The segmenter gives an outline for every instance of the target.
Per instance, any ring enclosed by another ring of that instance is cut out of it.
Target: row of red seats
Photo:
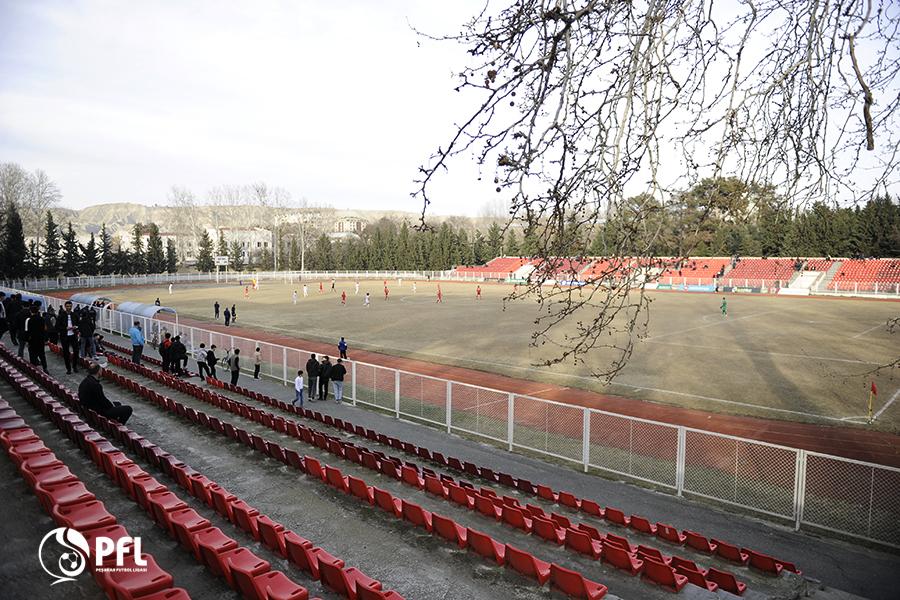
[[[273,420],[271,427],[285,432],[348,460],[383,473],[410,485],[430,492],[530,533],[532,520],[545,521],[552,529],[553,523],[550,519],[565,521],[564,526],[573,531],[570,540],[591,531],[595,539],[614,544],[616,548],[606,553],[614,558],[606,561],[614,563],[621,544],[627,552],[630,547],[626,539],[609,534],[605,540],[596,529],[582,524],[573,529],[567,518],[554,514],[548,517],[540,507],[529,505],[523,508],[515,498],[505,497],[499,499],[493,491],[483,487],[478,493],[473,489],[455,485],[448,476],[438,479],[433,471],[427,471],[424,478],[419,475],[418,467],[412,463],[403,464],[398,460],[358,448],[354,445],[290,422],[277,428]],[[680,590],[687,581],[670,563],[673,558],[680,562],[685,570],[693,564],[692,581],[710,589],[718,584],[704,580],[705,574],[692,561],[678,557],[665,557],[655,548],[643,547],[652,555],[651,564],[658,557],[659,563],[648,565],[648,579],[676,591]],[[273,446],[278,448],[277,455],[283,456],[285,451],[279,446],[239,429],[236,437],[249,446],[271,455]],[[327,470],[322,471],[314,459],[306,456],[305,463],[307,471],[314,470],[313,474],[348,492],[347,479],[342,477],[339,470],[333,479]],[[732,574],[714,569],[713,576],[722,582],[723,588],[734,593],[742,593],[745,586],[736,580]],[[266,424],[265,415],[260,415],[257,421]],[[579,553],[579,547],[566,544],[570,548]],[[662,530],[672,531],[670,527],[661,524]],[[593,558],[601,558],[600,551]],[[178,388],[185,387],[179,382]]]
[[[242,443],[266,455],[303,470],[315,478],[332,485],[339,481],[338,487],[349,493],[349,478],[345,479],[338,470],[328,466],[324,468],[312,457],[300,457],[296,452],[202,413],[161,395],[133,381],[114,373],[108,373],[112,381],[197,424],[204,424],[211,429]],[[576,572],[552,565],[555,576],[550,577],[552,584],[566,592],[579,597],[601,598],[606,592],[606,587],[586,579]],[[235,505],[231,508],[239,526],[256,535],[263,535],[262,522],[244,507],[239,508]],[[284,548],[284,552],[290,551],[287,537],[283,536],[279,539],[277,527],[270,530],[269,538],[273,548]],[[306,569],[315,564],[314,556],[309,556],[305,559],[300,556],[301,551],[295,543],[290,558]],[[362,589],[359,574],[349,573],[346,578],[349,597],[354,598],[354,589]],[[241,414],[238,404],[220,396],[220,404],[215,405],[236,414]],[[402,501],[379,489],[378,497],[391,506]],[[518,552],[522,562],[516,561],[517,566],[532,558],[535,564],[545,564],[529,554],[514,549],[512,553]],[[485,547],[493,547],[500,543],[475,531],[475,536],[484,536]],[[373,500],[376,488],[369,488],[362,479],[354,478],[365,490],[371,490]],[[308,428],[295,425],[295,431],[312,435]],[[136,365],[129,365],[137,372],[147,369]],[[389,591],[384,598],[400,598]],[[222,502],[213,497],[213,502],[218,505]],[[150,371],[169,380],[165,375]],[[258,422],[264,423],[266,419],[258,418]],[[286,427],[284,433],[292,433]],[[372,597],[360,594],[360,598]],[[175,379],[174,383],[185,383]],[[367,499],[370,493],[364,492]]]
[[[547,486],[533,484],[528,480],[512,476],[451,457],[445,457],[441,454],[383,434],[356,426],[346,421],[306,409],[297,409],[289,404],[250,390],[208,377],[208,383],[295,414],[302,414],[326,425],[357,434],[404,452],[436,463],[442,466],[531,494],[574,510],[583,512],[623,527],[630,528],[640,533],[658,537],[677,545],[687,545],[697,551],[717,556],[740,565],[749,565],[766,573],[778,576],[784,569],[801,575],[795,564],[745,547],[740,547],[722,540],[706,537],[694,531],[684,530],[680,533],[674,528],[662,523],[651,524],[646,518],[636,515],[626,516],[624,512],[612,507],[601,508],[595,501],[579,498],[566,491],[556,492]]]
[[[46,447],[41,439],[9,405],[5,400],[0,399],[0,441],[43,507],[58,525],[72,528],[82,533],[88,542],[89,554],[93,551],[95,539],[100,535],[114,539],[129,537],[128,532],[104,506],[50,449]],[[141,553],[140,557],[147,565],[138,570],[133,552],[126,552],[123,563],[117,564],[114,556],[107,557],[98,568],[96,555],[84,557],[91,572],[110,600],[128,600],[139,597],[145,600],[189,600],[189,593],[182,588],[172,588],[173,576],[158,566],[151,554]],[[44,393],[24,375],[14,373],[10,363],[0,360],[0,370],[6,380],[59,424],[65,421],[77,440],[83,423],[80,418]]]
[[[394,591],[383,591],[381,582],[366,576],[356,568],[344,568],[344,563],[268,517],[205,476],[167,453],[149,452],[150,448],[142,443],[132,448],[159,466],[186,490],[284,558],[288,558],[318,580],[320,571],[326,575],[321,579],[326,586],[354,600],[358,597],[367,600],[404,600]],[[289,589],[288,583],[295,585],[278,571],[270,571],[270,564],[246,550],[215,528],[215,532],[207,530],[209,520],[198,521],[195,512],[163,486],[151,488],[145,485],[139,492],[141,505],[165,528],[191,550],[197,559],[218,575],[224,577],[231,587],[239,587],[246,597],[267,600],[262,586],[275,589],[279,599],[304,600],[308,594],[304,588],[297,586],[302,591]],[[142,397],[149,398],[196,422],[201,421],[198,411],[178,405],[134,381],[107,370],[106,378]],[[304,544],[309,549],[312,562],[306,561],[301,563],[286,554],[285,539]],[[206,416],[205,425],[215,428],[216,418]],[[115,425],[115,430],[131,432],[125,426]],[[255,440],[248,440],[251,447],[260,443]],[[133,443],[137,441],[130,436],[125,437]]]

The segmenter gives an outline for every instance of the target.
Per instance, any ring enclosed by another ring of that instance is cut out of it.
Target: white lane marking
[[[667,342],[644,339],[642,341],[659,344],[692,348],[700,348],[724,351],[733,351],[743,353],[747,353],[786,357],[801,358],[817,360],[872,365],[882,364],[881,363],[854,359],[849,359],[834,357],[827,357],[811,355],[751,350],[743,348],[730,348],[706,345],[694,344],[685,344],[674,342]]]
[[[875,413],[873,420],[877,420],[882,413],[892,404],[897,400],[898,396],[900,396],[900,388],[898,388],[893,395],[884,406]]]
[[[868,329],[855,335],[851,336],[851,339],[856,339],[880,327],[886,326],[886,324],[884,323],[880,323],[876,325],[875,326]]]
[[[779,311],[771,310],[752,314],[737,318],[723,317],[721,321],[693,327],[649,337],[644,340],[653,340],[674,335],[678,335],[692,331],[708,328],[743,320]]]

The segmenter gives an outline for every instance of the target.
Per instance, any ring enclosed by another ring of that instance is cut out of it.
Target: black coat
[[[42,315],[38,314],[36,315],[30,315],[27,319],[27,330],[24,335],[26,340],[31,347],[40,347],[44,345],[47,339],[44,319]]]
[[[320,370],[320,363],[316,359],[310,358],[306,364],[307,376],[311,378],[318,377]]]
[[[343,381],[347,371],[343,364],[337,363],[330,368],[329,378],[334,381]]]
[[[12,324],[16,331],[20,336],[25,334],[25,324],[30,315],[28,311],[24,310],[20,310],[17,314]]]
[[[319,367],[319,373],[318,378],[325,380],[329,379],[333,366],[331,363],[321,363]]]
[[[57,313],[56,331],[63,340],[67,334],[68,321],[67,314],[63,309]],[[71,315],[73,327],[75,328],[76,336],[79,325],[79,316],[73,312]]]
[[[102,414],[109,409],[113,408],[113,404],[106,398],[101,384],[94,376],[89,374],[81,383],[78,391],[79,401],[83,407],[96,411]]]
[[[216,365],[218,360],[213,350],[209,349],[206,354],[206,362],[208,366],[212,368]]]

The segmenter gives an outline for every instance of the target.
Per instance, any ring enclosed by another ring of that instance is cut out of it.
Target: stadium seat
[[[683,545],[686,540],[686,536],[679,533],[677,529],[669,525],[663,524],[658,522],[656,525],[658,537],[672,543],[679,545]]]
[[[605,512],[599,504],[594,501],[583,499],[581,509],[584,512],[600,518],[605,518]]]
[[[141,554],[140,558],[146,565],[138,569],[134,555],[129,554],[123,557],[122,569],[99,572],[94,575],[97,580],[111,598],[124,599],[136,598],[158,592],[172,587],[173,577],[157,564],[152,555],[146,554]]]
[[[635,515],[630,515],[630,527],[635,530],[650,535],[656,535],[657,529],[655,525],[649,522],[649,520],[643,517]]]
[[[325,467],[326,481],[329,484],[345,493],[349,493],[349,487],[347,477],[343,476],[342,472],[337,468],[326,465]]]
[[[606,586],[586,579],[580,573],[566,569],[555,564],[551,564],[550,569],[550,580],[553,587],[572,597],[590,600],[599,600],[605,596],[608,590]]]
[[[644,561],[636,557],[619,546],[610,543],[604,540],[602,544],[602,560],[612,565],[617,568],[626,572],[630,575],[634,576],[640,573],[643,567]]]
[[[714,568],[710,568],[705,576],[707,580],[715,583],[723,590],[736,595],[742,595],[746,589],[746,584],[737,581],[734,575]]]
[[[550,563],[545,562],[538,559],[529,553],[518,549],[509,544],[505,544],[505,551],[506,565],[519,573],[537,580],[540,586],[548,581],[550,577]]]
[[[749,555],[749,566],[762,572],[776,577],[781,575],[784,566],[770,556],[750,550],[742,547],[741,552]]]
[[[601,543],[592,539],[588,533],[574,528],[568,528],[565,533],[565,546],[575,551],[588,556],[596,560],[601,557],[602,548]]]
[[[563,505],[576,510],[580,510],[581,506],[581,500],[574,495],[568,492],[560,491],[558,494],[558,502]]]
[[[102,502],[95,500],[66,506],[54,506],[51,512],[51,516],[56,523],[81,531],[116,524],[116,518],[108,512]]]
[[[472,549],[477,553],[493,561],[498,565],[503,565],[505,561],[505,549],[504,545],[496,541],[488,535],[467,527],[467,541],[468,547]]]
[[[496,505],[491,498],[483,496],[480,494],[476,494],[474,498],[476,510],[484,515],[499,521],[502,516],[502,509]]]
[[[458,524],[451,518],[440,515],[436,513],[432,513],[432,531],[447,540],[457,544],[460,549],[467,548],[467,537],[466,528]]]
[[[681,575],[687,578],[688,582],[701,588],[705,588],[710,592],[715,593],[718,588],[718,584],[714,582],[707,580],[703,572],[696,569],[692,569],[682,565],[673,566],[677,574]]]
[[[677,573],[672,567],[662,563],[659,563],[651,559],[644,560],[642,577],[673,592],[679,592],[688,582],[688,578]]]
[[[366,485],[365,481],[352,476],[348,476],[348,486],[351,494],[371,504],[374,504],[374,492],[372,488]]]
[[[738,547],[714,538],[709,541],[716,545],[715,554],[725,559],[738,564],[745,565],[749,562],[749,555],[741,551]],[[724,587],[720,582],[720,587]]]
[[[501,511],[502,521],[527,533],[531,533],[533,524],[531,519],[525,516],[522,510],[510,506],[504,505]]]
[[[255,540],[259,541],[259,535],[257,521],[259,514],[258,510],[250,506],[242,500],[237,500],[231,503],[234,524],[248,533],[252,535]]]
[[[210,528],[211,524],[209,520],[204,518],[191,508],[186,508],[167,513],[169,524],[176,540],[184,547],[189,550],[194,554],[198,561],[201,560],[199,549],[195,544],[193,533]]]
[[[621,510],[610,507],[605,508],[605,516],[606,520],[624,527],[628,527],[630,523],[630,518],[626,516]]]
[[[257,520],[257,524],[260,540],[265,546],[277,553],[284,558],[288,558],[284,539],[285,535],[285,527],[281,524],[274,521],[265,515],[260,515]]]
[[[432,513],[423,509],[417,504],[401,499],[401,510],[403,519],[408,521],[419,527],[423,527],[430,532],[432,531]]]
[[[648,558],[664,564],[669,564],[673,559],[666,558],[662,554],[659,549],[642,545],[638,545],[636,554],[638,558],[644,559]]]
[[[698,533],[684,529],[683,533],[686,538],[686,544],[690,547],[700,552],[708,554],[714,554],[717,546],[709,541],[706,537]]]
[[[537,517],[532,518],[533,533],[542,538],[560,545],[565,544],[566,534],[566,529],[558,527],[552,520]]]
[[[471,510],[475,505],[475,500],[467,494],[463,488],[453,483],[448,483],[446,487],[447,487],[449,499],[455,503]]]
[[[603,540],[604,541],[621,548],[627,552],[634,554],[637,552],[637,547],[631,545],[626,538],[611,533],[607,533]]]
[[[359,584],[365,585],[370,589],[381,589],[381,583],[367,576],[355,568],[344,568],[335,564],[321,559],[321,556],[319,559],[319,569],[321,581],[325,586],[341,595],[353,600],[358,599],[358,593],[357,589]]]
[[[401,500],[396,498],[388,492],[379,488],[373,486],[373,491],[375,504],[381,508],[397,517],[402,517],[402,507]]]
[[[222,564],[220,557],[225,554],[238,548],[237,542],[233,539],[224,534],[221,530],[215,527],[210,527],[194,534],[194,541],[200,553],[200,562],[212,570],[216,575],[223,576]]]
[[[436,477],[427,475],[424,478],[424,487],[426,492],[445,498],[449,497],[447,489],[441,481],[441,480]]]

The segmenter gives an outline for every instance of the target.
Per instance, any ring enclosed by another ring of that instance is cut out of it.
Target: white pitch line
[[[886,324],[882,323],[877,324],[877,325],[855,335],[851,336],[851,339],[856,339],[880,327],[886,326],[884,325]]]
[[[721,322],[707,324],[662,334],[645,338],[645,341],[649,340],[653,340],[674,335],[677,335],[701,329],[718,326],[767,314],[779,311],[771,310],[752,314],[737,318],[731,319],[727,317],[723,317]]]
[[[893,395],[884,406],[875,413],[873,420],[877,420],[880,415],[900,396],[900,388],[898,388]]]
[[[641,341],[659,344],[693,348],[700,348],[716,350],[777,356],[839,362],[859,364],[876,365],[881,363],[876,362],[832,357],[827,357],[811,355],[786,353],[762,351],[750,350],[743,348],[736,348],[732,349],[716,346],[693,344],[685,344],[674,342],[665,342],[645,339]]]

